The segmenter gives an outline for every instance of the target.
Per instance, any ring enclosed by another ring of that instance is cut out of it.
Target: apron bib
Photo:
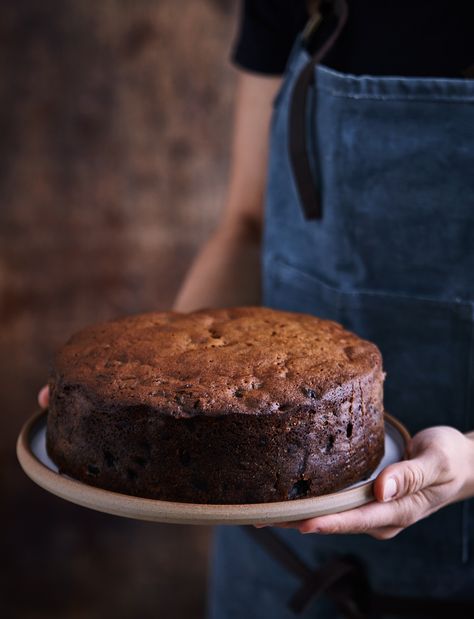
[[[320,200],[321,217],[308,220],[300,200],[301,192],[289,158],[291,101],[297,78],[312,59],[299,39],[294,47],[283,83],[275,101],[272,123],[263,256],[264,306],[309,313],[338,322],[381,347],[386,374],[385,409],[400,419],[412,433],[433,425],[451,425],[464,432],[474,427],[472,411],[474,348],[473,326],[474,268],[474,81],[455,79],[351,76],[317,64],[306,96],[305,137],[311,178]],[[474,511],[467,501],[446,507],[386,542],[363,536],[303,536],[298,531],[273,528],[272,532],[303,562],[314,570],[339,556],[355,556],[366,571],[372,589],[382,595],[474,601],[474,564],[469,555],[469,544],[474,532]],[[288,604],[301,582],[296,571],[289,570],[241,527],[219,527],[215,531],[209,601],[210,619],[292,618],[297,611]],[[341,617],[330,597],[320,596],[298,611],[298,616],[321,619]]]

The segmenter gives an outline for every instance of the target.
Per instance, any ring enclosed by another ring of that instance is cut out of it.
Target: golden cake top
[[[177,417],[195,415],[276,413],[294,408],[316,408],[320,400],[338,399],[359,380],[370,376],[383,381],[381,354],[375,345],[346,330],[336,323],[305,314],[280,311],[261,307],[235,307],[237,308],[200,310],[191,313],[161,312],[136,315],[88,327],[74,335],[57,354],[52,382],[80,390],[101,409],[106,405],[112,412],[114,406],[146,406]]]

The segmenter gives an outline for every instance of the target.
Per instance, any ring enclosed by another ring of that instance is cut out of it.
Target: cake
[[[85,328],[70,339],[57,353],[50,381],[50,403],[47,425],[47,450],[61,472],[91,485],[132,495],[156,499],[217,504],[275,502],[314,496],[336,491],[371,475],[384,452],[383,381],[382,359],[378,348],[333,322],[309,315],[255,307],[203,310],[190,313],[165,312],[136,315]]]

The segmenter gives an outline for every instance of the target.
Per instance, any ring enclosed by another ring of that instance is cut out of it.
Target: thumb
[[[49,398],[50,394],[48,385],[47,385],[43,387],[42,388],[38,394],[38,400],[39,406],[43,409],[44,409],[48,408],[49,402]]]
[[[426,487],[431,485],[437,480],[438,474],[438,465],[436,460],[426,446],[418,446],[413,442],[411,448],[412,458],[408,460],[387,466],[378,476],[374,483],[374,494],[377,501],[388,501],[401,498],[408,495],[414,494]]]

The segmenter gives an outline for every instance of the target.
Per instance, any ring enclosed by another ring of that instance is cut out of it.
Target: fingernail
[[[383,498],[384,501],[388,501],[394,497],[397,494],[398,488],[396,480],[393,478],[389,478],[386,482],[384,487]]]

